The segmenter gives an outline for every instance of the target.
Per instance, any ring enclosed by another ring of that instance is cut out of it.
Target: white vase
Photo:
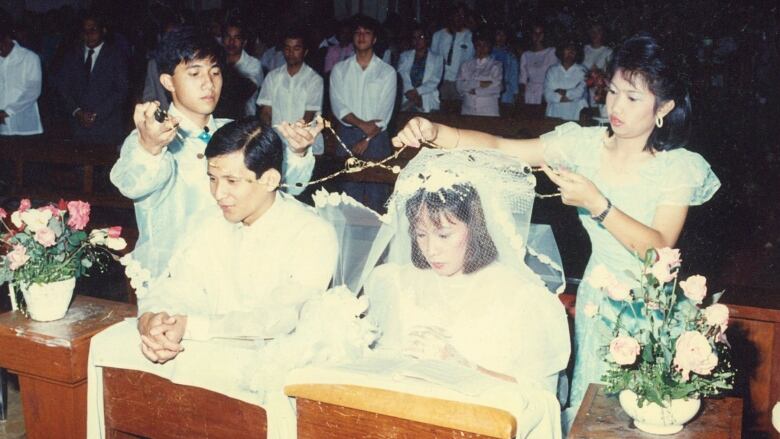
[[[682,430],[683,426],[698,413],[701,403],[700,399],[674,399],[665,408],[653,402],[645,401],[641,409],[637,403],[637,394],[630,390],[622,390],[619,395],[619,401],[623,409],[634,421],[635,426],[639,429],[646,432],[659,435],[667,435],[676,433]]]
[[[43,284],[34,283],[22,289],[23,294],[27,307],[27,311],[32,319],[38,321],[51,321],[63,318],[66,314],[72,298],[75,285],[75,277],[60,281]]]

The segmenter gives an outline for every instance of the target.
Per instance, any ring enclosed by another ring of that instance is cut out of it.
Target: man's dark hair
[[[366,15],[358,14],[351,18],[352,29],[353,33],[357,31],[358,28],[363,28],[372,31],[374,36],[378,37],[381,29],[380,23],[376,20]]]
[[[303,27],[299,26],[292,26],[285,29],[282,33],[281,41],[283,44],[285,40],[290,39],[300,39],[302,42],[305,50],[309,50],[308,39],[309,41],[308,34]]]
[[[241,32],[242,39],[247,40],[247,29],[245,25],[244,25],[242,21],[236,18],[232,18],[223,25],[222,30],[222,35],[225,35],[229,27],[234,27],[240,29],[240,34]]]
[[[159,46],[155,53],[155,57],[160,73],[168,74],[172,75],[177,65],[183,62],[188,63],[197,59],[213,59],[222,69],[225,65],[225,57],[223,48],[210,35],[197,31],[191,27],[186,27],[169,32],[164,35],[160,42]]]
[[[243,119],[230,122],[216,131],[210,140],[205,150],[205,157],[210,158],[230,154],[237,151],[242,151],[244,156],[244,163],[247,168],[255,173],[258,179],[266,170],[273,169],[282,172],[283,145],[281,139],[274,129],[266,125],[257,118],[248,117]]]

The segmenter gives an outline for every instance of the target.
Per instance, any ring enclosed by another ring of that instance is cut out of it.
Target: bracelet
[[[607,201],[607,206],[599,215],[595,216],[591,216],[592,219],[598,223],[602,223],[605,219],[609,212],[610,212],[613,205],[609,199],[605,197]]]

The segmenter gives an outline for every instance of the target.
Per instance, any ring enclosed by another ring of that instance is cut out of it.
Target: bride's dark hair
[[[431,192],[427,191],[423,188],[419,189],[406,203],[406,214],[409,221],[409,230],[412,246],[412,261],[415,267],[425,269],[430,267],[417,244],[415,237],[415,229],[416,225],[423,214],[436,226],[441,226],[442,217],[450,222],[454,218],[465,223],[469,233],[463,270],[464,274],[477,271],[495,261],[498,256],[498,251],[488,231],[481,203],[480,197],[471,185],[455,183],[452,187]]]

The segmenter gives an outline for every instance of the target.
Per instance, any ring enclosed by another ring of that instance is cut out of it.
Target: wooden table
[[[604,385],[590,384],[568,437],[570,439],[620,438],[625,439],[652,439],[662,437],[640,431],[633,426],[631,418],[626,414],[620,406],[617,396],[606,396]],[[717,399],[710,398],[702,400],[702,408],[697,416],[686,425],[680,433],[663,437],[678,439],[736,439],[741,438],[742,413],[742,400],[738,398],[723,398]]]
[[[29,439],[58,437],[65,438],[84,438],[86,434],[87,364],[90,338],[107,327],[124,319],[136,315],[136,309],[132,305],[83,296],[76,296],[66,316],[61,320],[50,322],[37,322],[26,318],[18,312],[6,312],[0,316],[0,366],[18,375],[27,435]]]

